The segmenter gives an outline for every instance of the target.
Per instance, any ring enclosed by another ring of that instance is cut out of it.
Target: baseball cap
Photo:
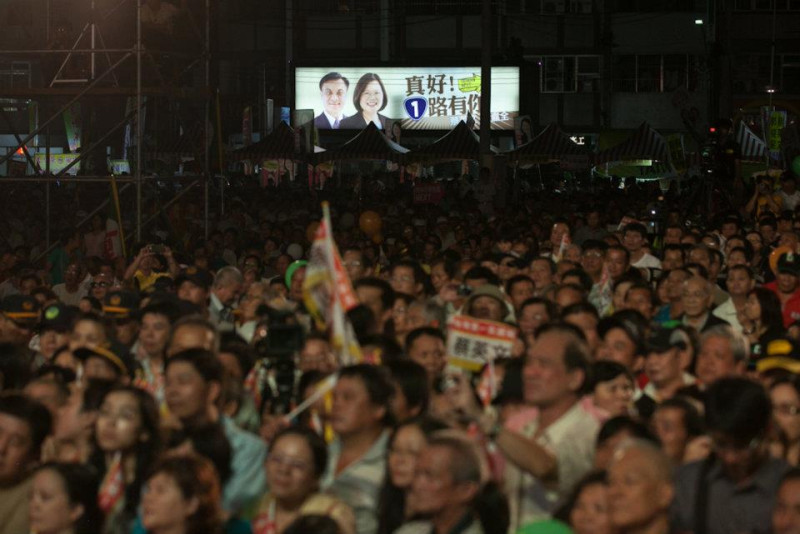
[[[0,312],[9,319],[17,323],[29,326],[36,324],[39,320],[40,305],[38,300],[31,296],[17,294],[7,296],[0,301]]]
[[[684,349],[690,346],[691,342],[686,333],[682,329],[657,327],[653,329],[647,340],[647,349],[648,353],[662,353],[676,347]]]
[[[765,348],[764,356],[756,362],[756,370],[761,373],[774,369],[783,369],[796,374],[800,373],[800,346],[794,341],[788,338],[777,338],[768,342]]]
[[[78,308],[73,306],[68,306],[62,303],[58,303],[48,306],[43,310],[40,325],[40,331],[54,331],[63,333],[68,332],[71,328],[73,323],[79,312]]]
[[[189,281],[196,286],[207,290],[212,286],[214,278],[209,271],[193,266],[189,266],[180,272],[175,281],[175,286],[178,287],[185,281]]]
[[[796,253],[788,252],[780,256],[777,263],[777,269],[778,273],[790,274],[796,276],[800,276],[800,259]]]
[[[79,359],[84,361],[91,357],[98,357],[103,359],[109,363],[124,376],[132,376],[132,364],[128,349],[123,345],[117,341],[113,341],[109,344],[105,345],[98,345],[87,347],[81,347],[73,351],[74,356]]]
[[[122,290],[108,292],[104,300],[103,311],[107,316],[118,319],[134,316],[138,309],[140,304],[140,299],[138,294],[134,292]]]

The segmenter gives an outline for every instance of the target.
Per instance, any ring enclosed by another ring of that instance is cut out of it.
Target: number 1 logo
[[[420,120],[425,114],[427,110],[427,100],[423,97],[416,96],[408,98],[404,101],[404,107],[408,116],[415,121]]]

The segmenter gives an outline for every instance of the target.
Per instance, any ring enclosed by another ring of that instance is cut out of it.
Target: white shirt
[[[323,112],[323,113],[325,117],[328,121],[330,125],[331,129],[334,129],[334,125],[337,120],[340,122],[346,117],[343,113],[338,119],[324,111]]]
[[[546,519],[550,517],[558,502],[570,492],[574,486],[593,466],[595,442],[600,425],[598,421],[577,402],[560,418],[543,431],[535,441],[556,457],[558,478],[554,481],[543,482],[524,472],[509,461],[506,462],[504,478],[505,494],[509,497],[510,523],[509,532],[516,532],[518,528],[534,521]],[[538,429],[539,422],[538,418],[523,429],[523,434],[528,437],[534,436]]]
[[[715,308],[712,312],[713,315],[727,321],[734,330],[741,333],[743,329],[742,325],[738,320],[738,316],[737,311],[732,299],[730,298]]]
[[[796,191],[790,195],[779,189],[778,193],[782,200],[782,210],[789,210],[793,211],[800,202],[800,191]]]
[[[640,259],[631,265],[636,268],[652,268],[661,269],[661,261],[657,258],[651,254],[645,253]]]

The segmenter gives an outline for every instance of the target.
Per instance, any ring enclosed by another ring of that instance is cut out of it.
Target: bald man
[[[661,449],[649,442],[638,439],[630,439],[625,441],[617,448],[608,470],[609,490],[609,512],[611,525],[621,534],[646,532],[652,534],[666,534],[670,533],[669,511],[674,495],[671,465],[669,459]]]

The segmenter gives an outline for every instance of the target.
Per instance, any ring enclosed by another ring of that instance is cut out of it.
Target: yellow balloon
[[[380,215],[373,211],[367,211],[362,213],[359,219],[359,227],[366,235],[371,236],[381,231],[382,221]]]

